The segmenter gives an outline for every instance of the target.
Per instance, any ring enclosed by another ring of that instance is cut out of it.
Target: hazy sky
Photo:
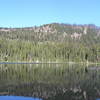
[[[100,0],[0,0],[0,27],[24,27],[38,25],[46,24],[54,22],[64,23],[77,24],[97,24],[95,25],[100,26]]]

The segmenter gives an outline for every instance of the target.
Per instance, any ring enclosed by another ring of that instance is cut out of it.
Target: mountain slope
[[[39,42],[48,41],[60,41],[58,42],[67,41],[80,41],[87,42],[87,40],[91,42],[91,41],[97,43],[95,42],[100,42],[100,28],[94,25],[75,25],[65,24],[51,23],[53,24],[48,24],[38,27],[21,28],[0,28],[0,37],[3,37],[9,39],[19,39],[23,40],[36,41],[41,41]]]

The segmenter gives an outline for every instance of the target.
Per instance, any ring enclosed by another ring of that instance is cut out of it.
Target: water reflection
[[[16,96],[0,96],[0,100],[43,100],[41,99],[28,97]]]
[[[100,97],[100,72],[99,67],[91,66],[88,67],[84,65],[80,65],[74,64],[76,65],[58,64],[20,64],[1,64],[0,67],[0,95],[10,95],[25,96],[42,98],[45,100],[86,100],[95,100],[95,99]]]

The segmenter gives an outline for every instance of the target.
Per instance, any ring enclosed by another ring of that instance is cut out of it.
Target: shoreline
[[[93,64],[97,65],[100,64],[100,63],[94,62],[70,62],[72,61],[66,62],[36,62],[38,61],[28,62],[27,61],[25,62],[26,61],[14,62],[13,62],[4,61],[0,62],[0,64],[87,64],[88,65]]]

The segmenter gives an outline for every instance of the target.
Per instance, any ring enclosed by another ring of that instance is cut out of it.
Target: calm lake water
[[[11,95],[10,97],[8,96],[8,98],[16,96],[19,96],[32,97],[30,100],[34,98],[40,98],[44,100],[96,100],[96,98],[100,98],[100,67],[95,65],[90,65],[90,66],[74,64],[75,65],[61,64],[0,64],[0,98],[5,97],[5,99],[0,99],[1,100],[6,100],[7,95]],[[26,98],[20,99],[22,100],[26,100],[28,99]],[[20,100],[18,97],[18,99],[12,99],[15,100]]]
[[[43,100],[41,99],[28,97],[16,96],[0,96],[0,100]]]

